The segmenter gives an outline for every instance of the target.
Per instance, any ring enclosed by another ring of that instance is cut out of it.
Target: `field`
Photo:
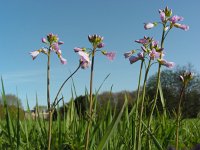
[[[166,40],[173,29],[178,30],[189,31],[189,26],[181,23],[184,19],[182,16],[174,15],[172,9],[167,6],[162,9],[158,9],[158,20],[151,22],[145,22],[142,27],[146,30],[156,30],[151,32],[154,37],[150,36],[143,36],[134,41],[137,46],[120,56],[128,61],[129,66],[125,65],[117,60],[115,66],[108,68],[105,59],[111,62],[115,61],[116,51],[112,51],[105,49],[104,37],[98,34],[90,34],[85,38],[90,45],[74,47],[73,51],[78,57],[78,59],[70,55],[65,58],[65,53],[72,53],[64,50],[60,47],[65,43],[60,40],[59,36],[51,32],[41,38],[42,47],[34,49],[32,44],[34,36],[24,36],[28,39],[25,43],[17,32],[11,35],[18,35],[12,38],[16,44],[9,44],[18,46],[17,39],[28,45],[21,48],[22,50],[29,47],[33,50],[28,53],[32,59],[38,66],[34,67],[24,61],[22,64],[28,66],[29,72],[27,70],[16,73],[5,74],[5,80],[1,76],[0,117],[0,150],[200,150],[200,74],[194,70],[191,64],[182,67],[178,66],[173,70],[169,70],[175,67],[175,63],[169,59],[176,54],[174,61],[178,60],[183,54],[188,59],[188,51],[185,45],[184,39],[180,39],[172,32],[173,37],[171,40],[170,48],[165,46]],[[31,91],[26,89],[33,85],[42,83],[44,85],[37,89],[45,98],[40,99],[45,101],[45,106],[38,106],[39,98],[36,93],[36,105],[33,110],[30,110],[29,101],[27,97],[26,104],[27,110],[23,110],[22,104],[18,96],[5,93],[4,82],[8,84],[10,88],[16,83],[23,85],[24,92]],[[104,12],[100,12],[101,15],[94,15],[97,11],[96,5],[94,11],[88,11],[89,15],[85,18],[91,18],[95,20],[89,21],[89,25],[80,22],[75,30],[80,29],[80,25],[86,25],[89,31],[101,23],[105,19],[98,19]],[[100,93],[103,85],[110,75],[114,70],[113,80],[115,77],[119,89],[125,92],[113,93],[113,82],[110,90]],[[114,30],[115,35],[111,33],[113,39],[118,38],[118,40],[113,42],[116,49],[120,47],[131,30],[123,33],[120,28],[115,31],[120,31],[117,36]],[[61,65],[69,64],[69,72],[67,77],[59,78],[65,71],[54,62],[58,59]],[[102,74],[105,70],[109,72],[97,89],[94,80],[99,81]],[[46,67],[45,71],[41,70],[43,62],[38,60],[41,54],[46,57],[45,62]],[[179,51],[169,51],[166,49],[179,49],[174,45],[178,44],[178,40],[182,42]],[[85,42],[78,39],[84,35],[71,34],[70,39],[75,35],[78,42]],[[137,71],[129,69],[130,65],[135,65],[133,64],[138,63]],[[126,91],[126,86],[132,87],[132,85],[136,86],[133,92]],[[64,87],[71,82],[71,94],[69,94],[70,87],[66,93]],[[56,22],[51,18],[58,18],[51,16],[49,25],[45,23],[45,28]],[[88,73],[76,76],[81,70],[89,70]],[[120,23],[116,23],[122,25],[122,22],[127,25],[126,21],[121,21],[116,13],[115,16]],[[17,57],[22,60],[22,53],[14,52]],[[71,13],[65,13],[74,15],[80,12],[73,9]],[[144,16],[147,14],[152,14],[148,9],[144,9]],[[133,80],[126,76],[128,72],[132,73]],[[61,16],[56,14],[50,9],[50,15]],[[77,96],[77,90],[80,90],[83,95]],[[142,13],[140,15],[136,14],[134,24]],[[74,67],[71,62],[76,61],[78,65]],[[78,77],[78,86],[74,81],[75,77]],[[63,93],[68,94],[69,98],[64,97]],[[182,57],[179,62],[186,61]],[[67,45],[75,43],[68,41]],[[187,34],[180,37],[183,38],[187,37]],[[138,30],[133,28],[138,33],[142,33]],[[43,31],[37,29],[39,34]],[[156,40],[158,34],[160,41]],[[43,17],[43,12],[38,14]],[[105,20],[112,22],[110,18]],[[94,29],[100,29],[102,25]],[[15,65],[17,59],[13,59]],[[96,63],[102,63],[102,65],[96,65]],[[82,18],[83,14],[77,16]],[[101,54],[102,58],[97,59]],[[111,27],[106,30],[111,31]],[[58,34],[63,29],[59,29]],[[55,90],[58,84],[58,90]],[[9,70],[5,67],[6,72]],[[118,13],[120,9],[116,9]],[[31,18],[27,14],[27,18]],[[185,48],[185,52],[181,49]],[[56,58],[52,58],[54,54]]]
[[[134,127],[137,121],[134,117],[136,114],[130,115],[126,104],[123,105],[121,111],[117,112],[113,111],[108,102],[107,108],[102,110],[95,116],[90,129],[89,149],[96,149],[100,150],[103,146],[107,150],[126,150],[133,149],[134,145]],[[48,129],[48,121],[42,118],[19,120],[17,119],[19,116],[14,119],[9,118],[9,112],[7,112],[5,106],[6,120],[0,122],[0,149],[11,149],[9,150],[18,149],[30,150],[35,149],[47,149]],[[56,150],[56,149],[61,150],[79,150],[84,149],[85,140],[84,136],[87,128],[87,123],[89,118],[77,114],[74,104],[73,99],[69,104],[66,112],[62,118],[58,113],[57,119],[53,121],[52,132],[52,142],[51,149]],[[145,119],[144,119],[141,136],[142,145],[142,149],[145,149],[146,142],[148,135],[151,137],[151,143],[152,149],[162,149],[164,150],[170,147],[175,145],[176,121],[175,119],[170,119],[166,116],[162,115],[161,116],[154,118],[152,124],[153,132],[147,130],[146,125]],[[200,142],[200,119],[185,119],[181,121],[179,133],[180,145],[181,149],[191,149],[195,145]]]

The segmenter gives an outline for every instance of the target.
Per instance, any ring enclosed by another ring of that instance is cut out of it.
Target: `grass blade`
[[[121,118],[125,108],[127,104],[127,97],[125,97],[125,101],[121,110],[118,115],[115,116],[107,130],[99,143],[98,148],[97,146],[97,150],[103,150],[103,149],[106,145],[110,138],[114,130],[119,122]]]

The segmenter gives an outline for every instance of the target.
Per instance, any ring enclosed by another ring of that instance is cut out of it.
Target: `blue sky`
[[[112,73],[103,86],[101,92],[108,90],[113,84],[113,91],[129,90],[131,91],[136,89],[139,69],[139,63],[130,65],[128,61],[123,58],[123,53],[130,50],[138,48],[141,46],[133,41],[139,39],[145,35],[153,37],[159,41],[161,37],[161,27],[159,26],[151,30],[144,30],[143,25],[144,22],[160,21],[158,9],[162,9],[168,6],[173,10],[173,14],[179,15],[185,18],[183,23],[190,26],[190,30],[186,32],[179,29],[174,29],[167,37],[165,44],[166,59],[174,62],[179,65],[185,65],[189,63],[193,64],[195,69],[200,72],[199,63],[200,65],[199,37],[199,31],[200,17],[198,17],[199,11],[200,1],[176,0],[119,0],[103,0],[99,1],[95,0],[56,0],[41,1],[31,0],[22,0],[14,1],[8,0],[1,1],[0,10],[0,16],[1,20],[0,27],[0,74],[3,78],[6,92],[16,94],[21,98],[24,108],[26,108],[26,95],[32,108],[36,102],[35,96],[37,92],[39,105],[46,105],[46,56],[40,55],[33,62],[29,54],[29,52],[40,48],[44,46],[40,39],[51,32],[58,35],[65,44],[61,46],[62,54],[68,61],[68,65],[61,65],[56,55],[52,55],[51,70],[51,99],[54,98],[59,86],[70,73],[69,72],[75,70],[78,64],[78,56],[74,53],[73,48],[77,46],[82,47],[91,47],[87,39],[87,34],[99,34],[104,36],[105,49],[109,51],[114,51],[117,53],[116,58],[113,62],[108,61],[104,56],[98,54],[96,58],[95,67],[94,88],[97,89],[106,76],[110,73]],[[79,70],[74,79],[77,95],[84,94],[85,88],[89,88],[89,69],[85,70]],[[67,102],[71,96],[71,89],[72,83],[68,82],[62,92]],[[155,73],[155,67],[153,67],[151,73]]]

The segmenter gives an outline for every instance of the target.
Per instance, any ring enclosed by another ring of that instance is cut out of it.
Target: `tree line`
[[[193,118],[200,117],[200,76],[198,72],[194,70],[192,65],[188,64],[187,66],[177,66],[176,69],[172,70],[167,69],[162,71],[161,76],[161,82],[163,94],[165,102],[165,106],[169,116],[173,117],[175,114],[180,92],[181,88],[181,83],[179,77],[179,75],[183,74],[186,70],[194,73],[194,76],[192,80],[188,85],[188,86],[184,92],[182,107],[182,116],[186,118]],[[126,96],[128,102],[129,112],[134,105],[137,95],[137,91],[125,91],[117,92],[107,91],[97,95],[93,95],[97,105],[97,113],[99,113],[103,110],[109,105],[114,111],[119,111],[124,102]],[[22,106],[21,101],[18,97],[12,94],[7,94],[5,97],[6,101],[11,117],[16,117],[18,105],[20,112],[20,117],[23,118],[24,116],[24,111]],[[146,88],[147,93],[145,97],[145,111],[147,115],[148,115],[155,93],[156,77],[156,73],[149,77]],[[84,95],[83,97],[82,95],[74,99],[74,103],[78,114],[84,116],[86,115],[86,112],[89,106],[88,101],[88,97]],[[5,119],[4,110],[4,103],[2,97],[0,97],[0,119]],[[59,111],[62,117],[64,113],[68,108],[69,103],[64,104],[66,105],[60,107],[55,113],[54,118],[56,115]],[[157,109],[159,113],[163,113],[163,108],[161,102],[160,97],[158,97],[157,105]],[[43,106],[37,108],[43,110],[47,107]],[[33,108],[36,109],[36,107]]]

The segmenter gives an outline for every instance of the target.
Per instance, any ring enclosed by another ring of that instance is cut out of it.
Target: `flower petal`
[[[32,57],[33,60],[39,55],[40,51],[41,50],[35,50],[37,51],[33,51],[29,53]]]

